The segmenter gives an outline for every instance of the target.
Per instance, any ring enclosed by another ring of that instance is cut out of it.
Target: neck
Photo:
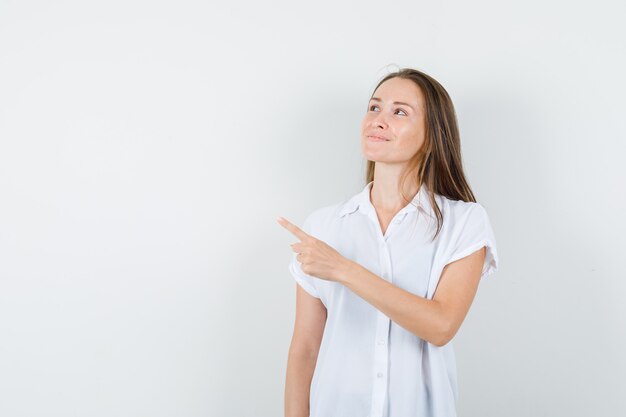
[[[375,178],[370,190],[370,200],[372,204],[377,210],[385,212],[397,212],[407,205],[415,196],[419,190],[420,184],[414,181],[407,180],[402,191],[408,200],[406,200],[401,196],[399,178]]]

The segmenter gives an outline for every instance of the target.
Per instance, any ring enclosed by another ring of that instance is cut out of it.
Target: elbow
[[[431,343],[438,347],[442,347],[449,343],[457,332],[450,322],[444,322],[440,327],[439,331],[438,331],[436,336]]]
[[[454,321],[446,312],[439,302],[437,304],[438,311],[435,320],[430,321],[433,325],[430,330],[430,337],[426,340],[430,343],[438,347],[443,347],[451,341],[458,330],[458,326],[454,322]]]
[[[446,344],[452,339],[446,336],[443,336],[439,338],[431,343],[438,347],[442,347],[446,345]]]

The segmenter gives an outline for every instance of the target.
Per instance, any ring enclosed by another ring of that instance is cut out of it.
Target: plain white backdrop
[[[626,416],[626,332],[625,273],[626,223],[625,111],[626,35],[623,1],[446,1],[253,2],[151,1],[0,1],[0,416],[167,416],[256,417],[282,416],[286,363],[295,312],[295,283],[287,269],[295,239],[275,221],[278,215],[298,224],[315,208],[345,200],[363,188],[365,163],[359,149],[359,125],[377,80],[400,66],[424,70],[443,84],[455,103],[460,127],[465,171],[478,200],[487,209],[497,238],[501,269],[482,283],[471,310],[455,340],[459,377],[459,416]]]

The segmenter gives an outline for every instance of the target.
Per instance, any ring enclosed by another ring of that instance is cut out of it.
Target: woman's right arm
[[[310,387],[317,359],[328,312],[320,299],[312,296],[296,283],[296,314],[294,330],[289,350],[287,366],[285,389],[285,417],[309,417]]]

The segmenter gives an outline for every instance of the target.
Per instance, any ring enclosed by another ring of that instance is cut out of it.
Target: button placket
[[[373,393],[372,391],[371,417],[383,417],[388,388],[388,378],[387,378],[389,354],[388,347],[388,342],[390,323],[390,319],[382,312],[378,310],[377,315],[376,337],[375,335],[376,344],[375,347]],[[391,281],[391,276],[389,251],[387,243],[381,239],[380,245],[379,258],[382,273],[381,274],[382,278]]]
[[[375,347],[374,370],[374,376],[371,409],[371,417],[382,417],[386,400],[388,388],[388,380],[387,376],[388,368],[388,344],[382,341],[388,338],[390,321],[383,313],[378,312],[376,338],[378,342]]]

